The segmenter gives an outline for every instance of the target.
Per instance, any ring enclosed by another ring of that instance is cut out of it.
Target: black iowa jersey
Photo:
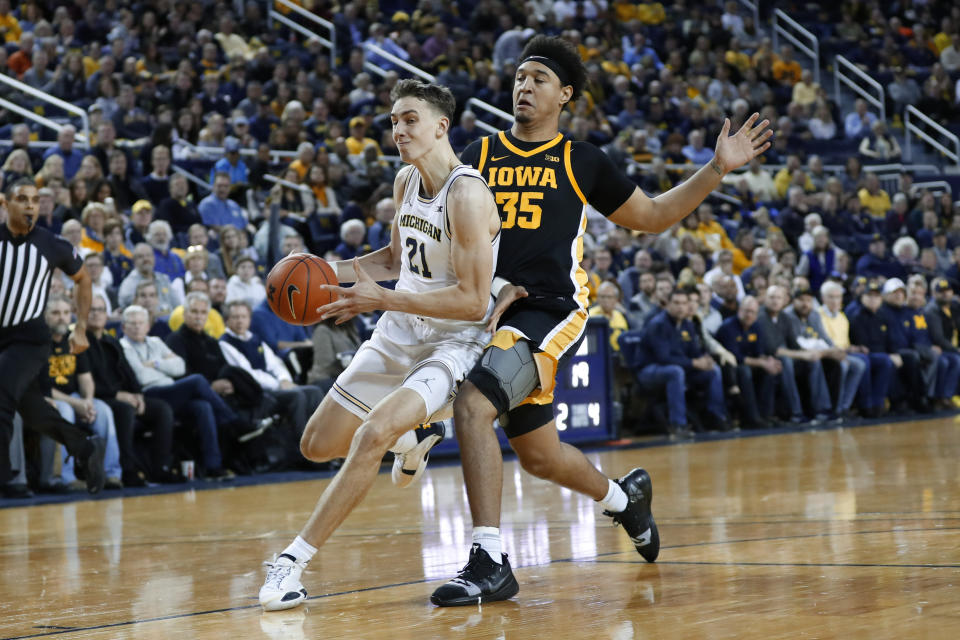
[[[502,131],[472,143],[462,152],[461,160],[477,168],[494,194],[502,224],[500,251],[495,274],[527,289],[529,296],[516,304],[558,311],[585,309],[587,302],[586,274],[579,265],[583,255],[583,237],[587,222],[585,205],[589,204],[608,217],[629,198],[636,186],[612,162],[609,157],[592,144],[574,141],[561,134],[546,142],[527,142],[516,139],[510,132]]]

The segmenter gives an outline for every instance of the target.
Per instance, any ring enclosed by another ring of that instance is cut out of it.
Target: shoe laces
[[[294,567],[293,563],[289,564],[279,562],[278,559],[273,561],[266,561],[262,563],[268,567],[265,583],[279,590],[282,581],[289,576]]]
[[[626,492],[626,494],[628,499],[627,506],[622,512],[613,512],[605,509],[602,513],[606,516],[612,518],[614,527],[621,526],[622,522],[621,516],[627,512],[632,504],[636,502],[638,498],[635,492]]]
[[[476,552],[471,553],[469,560],[459,571],[455,580],[477,584],[476,572],[483,561],[478,549]]]

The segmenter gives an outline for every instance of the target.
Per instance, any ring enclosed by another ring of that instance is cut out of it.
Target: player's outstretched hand
[[[506,284],[500,291],[497,297],[494,308],[485,331],[492,332],[496,331],[497,324],[499,319],[509,306],[517,300],[529,296],[526,290],[523,286],[511,284]]]
[[[335,301],[320,307],[316,310],[324,321],[329,318],[336,318],[336,324],[341,324],[362,313],[383,309],[386,290],[378,285],[361,267],[358,258],[353,259],[353,268],[356,275],[356,280],[352,287],[345,288],[334,285],[320,285],[321,289],[334,293],[338,297]]]
[[[772,135],[772,130],[766,128],[771,124],[767,118],[755,126],[760,113],[753,113],[734,136],[729,135],[731,124],[729,118],[726,118],[716,143],[714,159],[722,172],[727,173],[744,165],[753,158],[762,153],[770,147],[769,139]]]

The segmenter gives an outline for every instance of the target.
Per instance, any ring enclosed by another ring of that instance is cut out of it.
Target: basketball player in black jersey
[[[722,177],[767,149],[771,133],[755,113],[734,136],[729,136],[730,122],[726,119],[717,142],[714,158],[684,183],[651,200],[604,153],[589,143],[573,141],[558,131],[559,114],[568,102],[578,97],[585,83],[585,69],[574,46],[559,38],[537,35],[526,45],[516,72],[513,96],[515,122],[512,128],[473,142],[460,158],[480,170],[494,194],[502,220],[502,238],[493,291],[498,301],[493,320],[497,332],[460,391],[454,406],[456,429],[474,528],[470,560],[457,577],[434,591],[430,601],[445,607],[510,598],[518,588],[507,562],[502,562],[499,529],[503,461],[492,424],[498,416],[510,443],[526,471],[596,499],[615,522],[622,524],[642,557],[652,563],[659,553],[659,537],[650,507],[652,495],[650,476],[639,467],[615,482],[598,471],[578,449],[560,441],[553,418],[552,400],[556,369],[578,349],[587,321],[587,275],[580,267],[588,203],[621,227],[659,234],[694,210],[720,183]]]
[[[96,494],[105,483],[103,463],[106,443],[98,436],[89,434],[64,420],[46,400],[38,376],[47,364],[51,341],[49,330],[43,317],[53,270],[59,268],[76,282],[77,323],[69,339],[72,354],[88,349],[85,327],[91,301],[91,280],[79,255],[67,241],[36,225],[38,217],[38,190],[30,179],[20,179],[9,185],[0,199],[0,207],[7,211],[7,223],[0,228],[0,484],[5,484],[10,474],[8,450],[15,412],[20,412],[25,428],[31,428],[66,446],[69,453],[79,460],[77,467],[85,470],[88,490]]]

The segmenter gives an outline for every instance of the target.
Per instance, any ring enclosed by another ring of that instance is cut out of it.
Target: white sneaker
[[[427,465],[430,450],[438,443],[443,440],[446,430],[443,422],[436,422],[416,428],[415,433],[419,442],[410,450],[401,454],[394,454],[394,460],[391,477],[394,484],[401,488],[408,487],[419,479]]]
[[[302,573],[306,567],[306,563],[298,563],[282,555],[272,562],[263,562],[269,568],[265,581],[259,592],[259,602],[266,611],[275,611],[293,608],[297,606],[306,599],[307,593],[300,581]]]

